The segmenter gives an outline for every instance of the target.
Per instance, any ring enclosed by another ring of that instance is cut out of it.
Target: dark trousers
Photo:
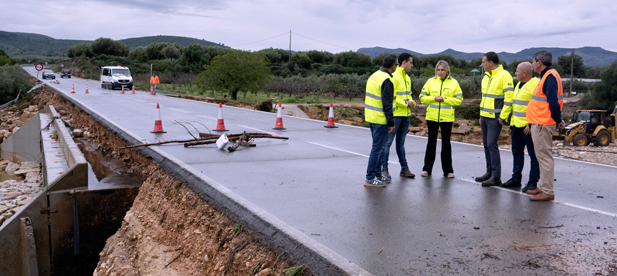
[[[516,182],[522,182],[522,173],[524,166],[524,150],[526,145],[528,153],[531,161],[530,164],[531,167],[529,177],[529,182],[533,183],[537,183],[540,178],[539,164],[537,159],[535,153],[534,147],[531,135],[526,135],[524,132],[524,127],[520,128],[512,126],[511,129],[512,151],[514,163],[513,168],[512,180]]]
[[[401,168],[409,168],[406,159],[404,145],[410,122],[409,117],[403,116],[395,116],[394,119],[395,126],[396,128],[394,132],[388,135],[385,146],[384,151],[381,158],[382,168],[384,170],[388,170],[388,162],[389,158],[390,148],[393,142],[396,137],[396,144],[395,142],[396,151],[399,161]]]
[[[371,131],[372,139],[372,146],[369,158],[367,169],[366,179],[369,180],[379,176],[381,176],[381,156],[384,150],[385,145],[388,132],[388,126],[384,125],[369,123],[369,127]]]
[[[498,142],[502,127],[497,118],[491,118],[481,117],[481,127],[483,143],[485,153],[486,165],[486,172],[490,173],[492,177],[501,177],[501,168],[500,155],[498,147]]]
[[[445,177],[450,173],[454,173],[452,165],[451,143],[450,142],[451,133],[453,122],[444,122],[426,121],[428,128],[428,140],[425,154],[423,171],[427,171],[430,175],[432,173],[433,165],[435,160],[437,140],[439,129],[441,129],[441,139],[442,143],[441,158],[441,162],[444,175]]]

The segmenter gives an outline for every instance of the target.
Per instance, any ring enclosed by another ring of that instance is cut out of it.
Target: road
[[[283,118],[285,131],[273,130],[276,114],[224,106],[225,124],[230,133],[251,132],[266,132],[289,137],[289,141],[258,140],[256,148],[242,148],[232,153],[219,150],[213,145],[186,148],[174,144],[159,146],[163,150],[320,243],[375,275],[400,275],[467,274],[471,275],[580,274],[607,273],[612,259],[617,259],[617,180],[617,167],[560,159],[555,160],[555,180],[556,202],[531,202],[526,194],[496,187],[484,188],[472,180],[474,176],[483,174],[485,166],[483,147],[475,145],[453,142],[453,163],[456,179],[442,178],[438,157],[432,176],[425,178],[419,177],[427,138],[410,135],[406,137],[406,155],[411,171],[418,175],[416,179],[402,179],[396,176],[387,188],[365,188],[363,184],[371,142],[370,131],[365,128],[343,125],[335,129],[324,128],[325,122],[287,116]],[[72,97],[148,142],[191,138],[183,127],[173,122],[199,122],[213,129],[216,125],[218,105],[158,95],[154,96],[142,91],[121,95],[119,90],[103,92],[97,82],[72,77],[51,85],[62,91],[65,97]],[[513,157],[509,151],[501,150],[503,181],[508,180]],[[156,104],[160,104],[165,134],[153,134]],[[391,162],[390,170],[395,176],[400,168],[396,162]],[[524,181],[528,179],[529,160],[525,161]],[[391,150],[390,160],[397,160],[395,151]],[[36,76],[34,68],[24,67],[31,74]],[[77,93],[70,93],[73,82]],[[90,93],[84,94],[86,83]]]

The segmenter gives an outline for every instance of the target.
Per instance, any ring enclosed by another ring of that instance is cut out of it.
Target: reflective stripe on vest
[[[519,112],[515,111],[511,114],[513,114],[513,116],[517,117],[526,118],[526,112]]]
[[[411,110],[408,105],[408,103],[411,99],[411,80],[402,67],[398,67],[392,75],[392,81],[394,86],[393,109],[393,116],[398,117],[407,117],[411,115]]]
[[[383,110],[383,107],[381,91],[383,82],[388,79],[392,80],[390,74],[379,70],[372,74],[367,81],[366,87],[365,100],[365,121],[371,123],[385,125],[387,124],[387,120]]]
[[[512,116],[511,120],[510,125],[515,127],[522,128],[528,125],[526,118],[526,114],[527,108],[529,101],[539,82],[538,78],[533,77],[521,86],[521,82],[518,83],[514,91],[512,111]]]
[[[505,70],[501,64],[496,68],[486,73],[482,80],[482,100],[480,106],[480,116],[488,118],[498,118],[504,106],[509,109],[510,105],[506,101],[506,92],[508,96],[507,100],[510,101],[510,95],[514,89],[513,90],[512,83],[513,82],[511,74]]]
[[[557,71],[553,68],[545,73],[540,82],[536,88],[534,93],[527,107],[527,119],[528,123],[532,124],[545,125],[551,125],[556,123],[552,117],[548,101],[546,95],[543,90],[544,83],[549,75],[553,75],[557,82],[558,89],[557,93],[558,101],[560,105],[560,110],[564,109],[563,108],[563,89],[561,79]]]
[[[519,105],[526,106],[528,105],[529,101],[525,101],[519,100],[514,99],[513,102],[513,104]]]
[[[490,109],[482,107],[480,107],[480,110],[483,111],[491,113],[500,113],[502,109]]]

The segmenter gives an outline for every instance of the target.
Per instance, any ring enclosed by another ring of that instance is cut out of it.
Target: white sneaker
[[[448,173],[447,178],[455,178],[455,175],[452,173]]]
[[[423,171],[421,174],[422,177],[427,177],[428,176],[428,172],[427,171]]]

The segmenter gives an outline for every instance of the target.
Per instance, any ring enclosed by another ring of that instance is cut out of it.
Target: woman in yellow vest
[[[463,94],[458,82],[454,79],[450,77],[450,68],[448,62],[441,60],[436,63],[435,72],[436,76],[428,80],[422,89],[420,96],[421,103],[429,105],[427,107],[426,119],[429,135],[425,154],[423,170],[421,176],[426,177],[432,174],[432,170],[435,159],[437,136],[441,128],[442,147],[441,156],[442,169],[445,177],[451,178],[455,177],[452,165],[452,159],[450,138],[452,127],[454,120],[455,106],[459,106],[463,100]]]

